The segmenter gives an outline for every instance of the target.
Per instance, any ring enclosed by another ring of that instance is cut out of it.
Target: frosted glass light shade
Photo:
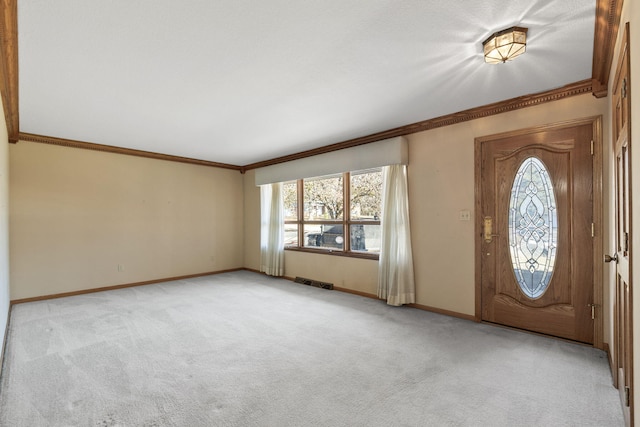
[[[483,42],[485,62],[493,64],[506,62],[511,60],[520,55],[526,51],[526,38],[528,29],[521,27],[511,27],[511,28],[495,33]]]

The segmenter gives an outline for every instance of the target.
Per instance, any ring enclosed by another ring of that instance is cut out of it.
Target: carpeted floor
[[[9,338],[0,387],[0,426],[64,426],[440,426],[621,426],[623,422],[617,391],[613,388],[605,353],[589,347],[430,313],[416,309],[390,307],[379,301],[305,286],[244,271],[206,277],[25,304],[13,306]]]

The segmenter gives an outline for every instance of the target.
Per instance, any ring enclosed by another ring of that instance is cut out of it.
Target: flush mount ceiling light
[[[485,62],[490,64],[503,63],[511,60],[525,52],[526,48],[526,37],[528,29],[515,26],[495,33],[483,42]]]

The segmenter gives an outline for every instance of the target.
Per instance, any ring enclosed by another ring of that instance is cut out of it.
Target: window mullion
[[[303,180],[299,179],[297,182],[297,204],[298,236],[298,247],[304,247],[304,189]]]
[[[351,251],[350,232],[349,226],[351,219],[350,194],[351,190],[350,173],[346,171],[343,178],[343,192],[344,196],[343,207],[344,205],[343,214],[343,225],[344,251],[349,252]]]

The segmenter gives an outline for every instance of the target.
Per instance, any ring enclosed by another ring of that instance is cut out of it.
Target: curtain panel
[[[260,186],[261,194],[261,258],[260,271],[272,276],[284,276],[284,218],[283,195],[283,187],[282,183],[274,183]]]
[[[381,220],[381,247],[379,259],[378,284],[378,296],[390,305],[398,306],[415,302],[415,286],[410,231],[407,178],[407,169],[406,165],[397,164],[383,167],[383,214]]]

